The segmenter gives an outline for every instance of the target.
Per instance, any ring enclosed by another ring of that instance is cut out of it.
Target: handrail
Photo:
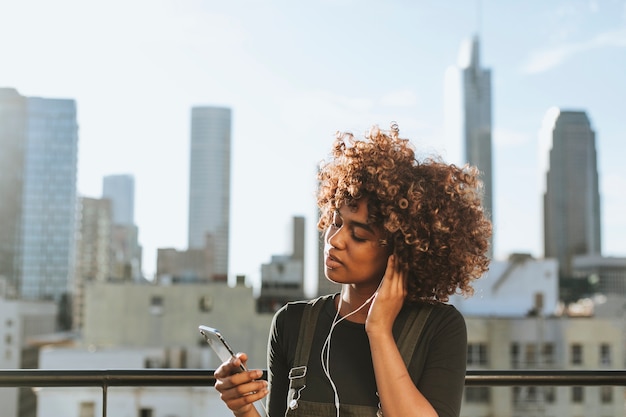
[[[122,369],[76,370],[26,369],[10,370],[0,370],[0,387],[66,387],[89,386],[93,387],[130,386],[213,386],[215,382],[214,370],[192,369]],[[466,386],[620,386],[626,386],[626,370],[468,370],[466,374]],[[263,379],[267,379],[267,372],[264,371]]]

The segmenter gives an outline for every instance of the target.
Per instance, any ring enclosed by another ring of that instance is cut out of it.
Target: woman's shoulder
[[[330,294],[307,300],[301,300],[288,302],[278,310],[275,314],[274,320],[281,323],[288,322],[290,323],[297,322],[301,319],[305,309],[308,306],[312,306],[321,303],[322,306],[331,301],[335,294]]]
[[[440,302],[436,302],[432,303],[428,302],[419,302],[408,304],[405,308],[410,311],[415,310],[420,310],[426,308],[430,308],[430,314],[429,312],[428,322],[437,324],[438,325],[460,325],[465,326],[465,320],[462,314],[456,308],[454,305]]]

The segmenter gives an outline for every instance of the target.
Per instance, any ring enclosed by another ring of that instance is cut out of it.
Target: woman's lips
[[[333,256],[329,254],[327,254],[325,262],[326,267],[330,269],[338,268],[338,267],[342,266],[342,264],[338,259]]]

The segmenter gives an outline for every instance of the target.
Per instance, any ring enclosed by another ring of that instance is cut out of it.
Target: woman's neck
[[[342,290],[340,296],[335,299],[335,308],[338,309],[340,308],[339,315],[347,320],[352,322],[364,324],[367,318],[371,302],[370,297],[375,293],[371,291],[367,291],[359,290],[349,285],[345,285]]]

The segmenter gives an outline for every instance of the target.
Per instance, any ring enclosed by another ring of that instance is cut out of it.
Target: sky
[[[492,70],[494,214],[494,258],[503,259],[515,251],[543,257],[542,173],[538,133],[548,109],[586,110],[596,135],[601,199],[603,255],[626,256],[626,124],[626,0],[430,1],[390,0],[249,1],[175,0],[55,0],[0,0],[0,87],[14,87],[24,96],[73,99],[77,101],[79,132],[78,190],[81,196],[101,197],[103,176],[129,173],[135,177],[135,218],[143,251],[144,272],[150,278],[156,270],[156,248],[186,249],[187,235],[190,117],[193,105],[228,106],[233,110],[230,272],[258,281],[261,264],[270,262],[272,255],[291,254],[291,224],[293,216],[306,217],[308,270],[312,270],[316,247],[315,171],[320,161],[328,155],[335,131],[365,132],[374,123],[384,128],[397,121],[402,136],[411,139],[421,157],[436,154],[453,163],[461,144],[444,142],[444,76],[447,68],[457,63],[461,42],[477,34],[480,40],[481,65]],[[313,273],[307,272],[307,284],[310,291]]]

